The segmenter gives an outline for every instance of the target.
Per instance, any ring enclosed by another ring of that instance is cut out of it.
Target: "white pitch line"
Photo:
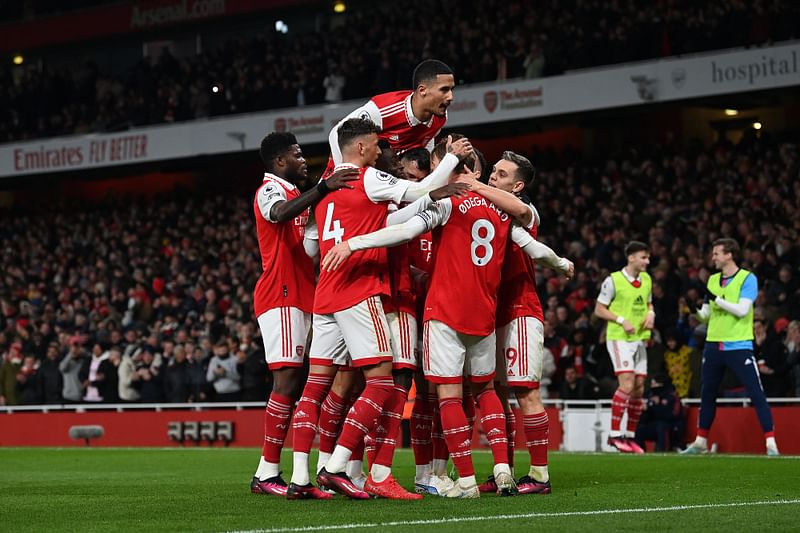
[[[685,505],[664,507],[654,507],[563,512],[512,514],[484,516],[454,517],[442,519],[399,521],[376,523],[357,523],[334,525],[325,525],[249,530],[230,532],[228,533],[287,533],[313,531],[329,531],[368,528],[426,525],[435,525],[492,520],[514,520],[530,518],[539,518],[604,515],[638,513],[669,512],[701,509],[782,505],[795,505],[800,504],[800,498],[790,500],[782,500]]]

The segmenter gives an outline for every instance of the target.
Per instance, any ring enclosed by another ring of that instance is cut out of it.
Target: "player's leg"
[[[630,394],[627,407],[626,440],[633,453],[643,454],[644,450],[635,440],[635,434],[644,406],[643,398],[644,390],[644,385],[647,375],[647,357],[646,348],[644,342],[640,341],[636,350],[634,357],[634,371],[635,375],[633,388]]]
[[[425,321],[423,344],[423,369],[428,380],[436,385],[442,426],[442,431],[455,466],[459,475],[459,480],[451,488],[440,495],[447,497],[479,497],[471,455],[471,436],[463,406],[462,378],[466,351],[462,341],[454,330],[445,324],[435,320]]]
[[[628,407],[628,402],[635,385],[634,358],[637,344],[629,342],[616,340],[607,340],[607,346],[618,382],[618,387],[612,398],[611,417],[611,426],[607,444],[624,453],[634,452],[621,432],[621,420]]]
[[[329,392],[321,406],[319,421],[319,452],[316,472],[318,473],[328,460],[334,448],[344,420],[345,414],[350,406],[350,399],[356,376],[359,372],[354,368],[344,367],[339,369]]]
[[[282,307],[269,310],[258,317],[258,321],[264,345],[267,364],[273,375],[273,388],[264,411],[264,441],[259,465],[250,485],[251,493],[286,496],[287,485],[280,475],[280,464],[281,452],[285,441],[300,380],[303,374],[302,368],[305,355],[306,342],[312,316],[296,308]]]
[[[774,433],[774,425],[771,411],[761,383],[756,360],[751,350],[728,351],[726,355],[728,364],[734,371],[740,381],[744,385],[756,411],[765,439],[766,450],[768,455],[779,455]]]
[[[431,436],[433,421],[434,403],[430,401],[429,396],[428,384],[419,368],[414,376],[414,382],[416,393],[411,415],[410,431],[411,435],[411,442],[415,463],[415,486],[419,492],[427,492],[421,485],[425,484],[432,473],[432,441]]]
[[[375,427],[387,401],[394,391],[394,382],[392,376],[392,357],[389,328],[379,297],[371,297],[350,308],[333,314],[342,329],[346,345],[352,360],[352,364],[363,371],[365,379],[365,388],[348,413],[343,425],[339,440],[328,462],[320,472],[317,479],[320,484],[352,498],[366,499],[370,496],[356,487],[345,473],[347,463],[358,444]]]
[[[309,355],[310,366],[308,378],[295,411],[292,425],[293,431],[293,468],[291,482],[287,491],[287,498],[294,499],[314,498],[319,499],[332,497],[312,485],[309,476],[309,457],[313,441],[317,434],[321,405],[331,388],[337,369],[337,365],[347,363],[347,349],[340,329],[332,315],[314,315],[312,321],[313,337]]]
[[[506,362],[509,376],[508,381],[514,392],[520,407],[526,444],[530,459],[529,473],[519,479],[518,486],[520,494],[549,494],[551,490],[548,467],[549,425],[549,418],[542,402],[539,389],[544,359],[544,338],[542,322],[532,317],[520,317],[509,324],[505,330]]]
[[[685,454],[695,454],[708,452],[707,437],[715,416],[717,391],[723,378],[726,366],[724,358],[726,354],[718,349],[717,343],[706,343],[703,354],[701,370],[701,404],[698,419],[697,435],[694,442],[680,453]]]
[[[517,493],[517,489],[508,460],[508,443],[506,431],[506,423],[503,406],[494,389],[496,354],[496,338],[494,330],[490,335],[483,337],[461,335],[465,342],[471,387],[479,408],[481,425],[490,445],[494,464],[493,472],[498,494],[503,495],[513,495]]]

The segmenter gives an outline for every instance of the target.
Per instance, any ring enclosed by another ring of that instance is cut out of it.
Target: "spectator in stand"
[[[214,347],[214,355],[210,360],[206,376],[207,381],[212,383],[215,395],[214,400],[221,402],[229,402],[238,401],[240,397],[241,386],[240,384],[241,378],[238,369],[238,360],[230,354],[227,338],[223,337],[219,339]]]
[[[84,363],[88,358],[81,345],[80,337],[76,336],[72,336],[69,341],[69,348],[67,353],[61,361],[59,367],[62,375],[63,385],[62,396],[65,402],[77,403],[82,401],[84,393],[83,383],[80,377],[80,373]]]
[[[26,355],[23,359],[23,363],[16,376],[17,382],[17,395],[20,404],[27,405],[32,405],[41,403],[41,398],[39,392],[38,382],[39,362],[34,355]]]
[[[6,405],[13,406],[19,403],[17,380],[17,375],[22,367],[23,359],[21,343],[15,341],[3,355],[2,367],[0,365],[0,405]]]
[[[146,346],[142,352],[140,361],[136,367],[136,372],[139,378],[133,383],[139,393],[139,401],[143,403],[159,403],[164,401],[164,388],[161,373],[160,355],[157,359],[150,346]]]
[[[105,352],[106,357],[100,364],[93,383],[97,388],[100,395],[105,403],[119,403],[120,399],[119,392],[119,387],[120,383],[119,379],[118,370],[122,360],[121,351],[117,346],[113,346],[109,350]]]
[[[785,344],[788,355],[787,358],[787,364],[792,381],[792,396],[800,398],[800,321],[794,320],[788,324],[786,331],[786,337]]]
[[[569,366],[564,371],[564,377],[559,390],[559,398],[563,400],[582,400],[595,397],[587,391],[591,386],[585,378],[579,377],[575,367]]]
[[[98,375],[100,366],[108,357],[108,353],[103,351],[102,347],[96,342],[92,348],[91,357],[83,361],[79,376],[84,391],[83,402],[102,402],[103,398],[100,394],[100,389],[102,382],[105,378],[102,374]]]
[[[758,365],[758,369],[762,386],[767,397],[787,397],[790,387],[790,377],[786,349],[779,336],[771,329],[765,320],[754,320],[754,339],[753,343],[755,359]]]
[[[133,356],[127,353],[129,348],[135,348],[135,345],[129,344],[126,348],[125,352],[121,357],[120,363],[117,368],[118,382],[118,395],[121,401],[126,402],[134,402],[139,400],[140,396],[138,388],[139,375],[137,371],[137,365],[141,357],[141,352],[137,350]]]
[[[646,400],[645,408],[636,431],[636,441],[643,450],[646,446],[646,441],[655,441],[655,452],[663,452],[673,450],[684,444],[684,435],[686,427],[685,413],[681,402],[681,398],[677,393],[668,375],[664,374],[656,374],[651,378],[649,390]]]
[[[173,358],[168,364],[164,372],[165,398],[167,402],[184,403],[189,401],[191,388],[190,383],[190,363],[187,359],[185,348],[180,345],[175,347]]]
[[[38,374],[38,383],[39,393],[42,403],[47,404],[58,404],[62,403],[63,378],[59,366],[60,353],[58,344],[55,342],[49,342],[45,357],[41,363]]]

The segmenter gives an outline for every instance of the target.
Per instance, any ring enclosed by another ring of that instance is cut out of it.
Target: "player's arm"
[[[380,230],[351,238],[336,245],[325,255],[320,265],[321,270],[334,271],[356,251],[376,248],[396,246],[407,242],[420,235],[446,223],[452,211],[452,204],[446,199],[431,206],[424,211],[416,215],[403,224],[388,226]]]
[[[410,220],[416,215],[422,212],[435,202],[454,196],[463,196],[469,189],[469,185],[458,183],[452,183],[434,190],[408,205],[389,214],[386,222],[386,226],[402,224]]]
[[[305,253],[314,260],[320,253],[318,229],[315,219],[312,212],[307,223],[304,234],[303,244]]]
[[[742,286],[739,297],[739,301],[736,303],[730,302],[706,289],[708,298],[725,311],[739,318],[745,317],[750,311],[758,294],[758,287],[756,278],[754,274],[750,273],[746,278]]]
[[[471,189],[485,198],[507,213],[520,223],[523,227],[530,228],[533,226],[535,220],[534,213],[531,207],[523,202],[514,194],[484,184],[476,180],[474,181],[470,180]]]
[[[262,208],[261,195],[259,197],[259,204],[263,216],[271,222],[280,223],[293,219],[321,200],[328,192],[344,188],[353,188],[346,182],[356,180],[359,176],[359,169],[352,167],[348,167],[336,171],[326,180],[320,180],[317,186],[305,192],[295,199],[287,201],[285,195],[276,201],[269,201],[276,198],[267,195],[264,199],[265,204]]]
[[[360,107],[351,112],[337,123],[332,129],[329,135],[329,144],[333,161],[337,165],[342,162],[342,154],[339,146],[338,133],[339,127],[347,120],[353,118],[361,118],[371,120],[378,128],[382,129],[382,119],[380,111],[376,104],[371,100]]]
[[[651,330],[654,328],[654,323],[656,315],[654,309],[652,302],[648,303],[648,311],[642,326],[644,329]]]
[[[534,239],[527,230],[518,225],[513,225],[511,231],[511,239],[515,243],[530,257],[534,259],[538,262],[555,270],[561,272],[570,279],[574,273],[574,266],[572,262],[565,258],[559,256],[548,246]]]
[[[614,322],[622,326],[624,330],[627,334],[632,334],[636,331],[631,322],[621,315],[617,315],[610,310],[609,306],[615,295],[615,291],[613,281],[609,275],[602,284],[600,293],[597,298],[594,313],[599,318],[609,322]]]

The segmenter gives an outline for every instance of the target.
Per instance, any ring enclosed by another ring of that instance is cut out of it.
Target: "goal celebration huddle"
[[[549,493],[551,488],[547,466],[548,419],[539,395],[544,349],[542,308],[536,293],[534,262],[571,278],[574,264],[536,240],[540,216],[525,193],[536,172],[529,160],[509,150],[490,166],[466,138],[457,134],[438,137],[453,99],[454,77],[448,65],[428,59],[415,68],[412,90],[377,95],[338,123],[330,133],[331,160],[318,185],[301,194],[296,185],[308,173],[300,146],[291,133],[272,133],[262,141],[261,157],[267,171],[253,201],[263,272],[255,288],[254,304],[274,385],[265,412],[263,453],[251,484],[251,492],[297,499],[329,499],[335,491],[355,500],[377,497],[418,501],[428,494],[451,498],[472,498],[489,491],[504,495]],[[411,419],[411,437],[416,467],[413,492],[406,490],[412,480],[396,479],[391,470],[404,407],[413,382],[417,392]],[[479,422],[491,448],[494,471],[475,473],[471,456],[473,425]],[[514,432],[523,430],[530,457],[527,474],[516,477],[525,467],[513,464]],[[280,456],[290,425],[293,431],[293,466],[288,484],[280,472]],[[312,443],[319,436],[318,464],[308,464]],[[523,418],[516,421],[508,402],[513,393]],[[449,459],[459,475],[455,482],[446,474]],[[489,480],[479,485],[476,476],[489,474]]]

